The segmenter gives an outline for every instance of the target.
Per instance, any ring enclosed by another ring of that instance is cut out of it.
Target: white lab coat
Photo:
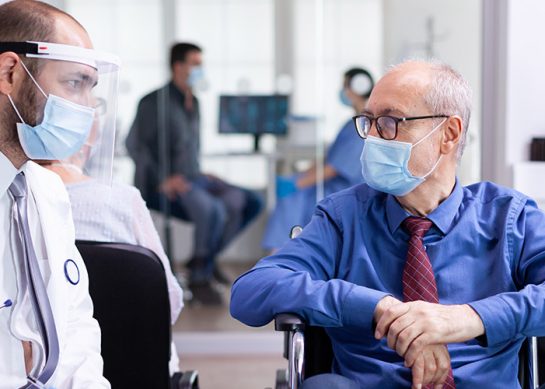
[[[57,370],[45,386],[59,389],[110,388],[110,384],[102,377],[103,363],[100,353],[100,330],[97,322],[92,318],[93,306],[88,290],[89,281],[85,265],[75,245],[75,235],[69,200],[64,185],[56,174],[49,171],[32,162],[28,162],[24,169],[29,189],[34,197],[42,230],[50,273],[47,291],[55,321],[59,340],[60,352]],[[71,259],[76,263],[80,273],[80,282],[76,285],[71,284],[65,275],[64,264],[67,259]]]

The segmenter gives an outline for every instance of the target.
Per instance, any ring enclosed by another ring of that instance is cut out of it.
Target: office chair
[[[194,371],[178,373],[171,378],[169,373],[170,345],[171,341],[170,308],[165,271],[159,258],[151,251],[143,247],[121,243],[108,243],[84,241],[77,241],[76,245],[83,258],[89,274],[89,291],[94,304],[94,316],[101,328],[102,336],[102,355],[104,362],[104,375],[110,382],[114,389],[136,388],[173,389],[198,389],[198,373]]]

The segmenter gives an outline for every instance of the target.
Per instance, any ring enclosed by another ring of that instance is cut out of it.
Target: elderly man
[[[84,264],[76,248],[69,200],[63,185],[57,176],[29,160],[61,160],[78,151],[87,138],[94,119],[94,104],[98,84],[105,86],[102,74],[115,72],[117,65],[93,50],[89,36],[82,26],[68,14],[41,2],[18,0],[0,5],[0,216],[3,238],[0,245],[0,388],[110,388],[109,384],[102,376],[103,363],[100,353],[100,329],[92,316],[93,309],[88,290],[89,281]]]
[[[462,77],[447,65],[431,62],[410,61],[394,67],[377,84],[370,97],[366,111],[354,118],[359,134],[366,139],[361,156],[364,183],[328,197],[319,204],[311,221],[298,238],[292,240],[274,255],[264,259],[235,282],[232,293],[231,314],[249,325],[264,325],[280,312],[296,312],[313,325],[324,326],[332,341],[335,357],[332,371],[366,388],[417,388],[430,384],[440,387],[474,388],[478,387],[519,388],[517,380],[518,351],[525,336],[545,335],[545,216],[531,199],[515,191],[485,182],[463,188],[456,180],[456,167],[463,150],[470,113],[470,89]]]

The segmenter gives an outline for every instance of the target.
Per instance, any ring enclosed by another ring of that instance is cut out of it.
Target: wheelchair
[[[333,360],[333,352],[330,339],[323,327],[310,326],[298,315],[291,313],[282,313],[275,316],[275,330],[284,332],[284,348],[283,357],[288,360],[288,369],[280,369],[276,371],[275,389],[298,389],[304,380],[318,374],[330,373]],[[545,358],[545,337],[532,337],[525,340],[519,353],[519,365],[518,378],[523,389],[545,389],[545,365],[539,366],[539,359]],[[296,238],[302,231],[302,227],[294,226],[290,232],[290,238]]]
[[[305,378],[324,373],[330,373],[333,359],[333,353],[330,340],[323,327],[308,326],[303,319],[295,314],[283,313],[275,316],[275,330],[284,332],[284,351],[283,355],[288,361],[288,369],[277,369],[275,389],[298,389]],[[525,340],[519,353],[519,369],[518,376],[522,389],[545,389],[545,366],[539,366],[539,359],[545,358],[545,338],[532,337]]]

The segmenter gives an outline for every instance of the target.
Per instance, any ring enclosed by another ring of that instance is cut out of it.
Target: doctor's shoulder
[[[30,188],[35,196],[38,195],[42,198],[46,198],[53,203],[66,203],[69,207],[70,201],[65,186],[60,177],[55,173],[47,169],[32,161],[28,161],[24,171]]]

